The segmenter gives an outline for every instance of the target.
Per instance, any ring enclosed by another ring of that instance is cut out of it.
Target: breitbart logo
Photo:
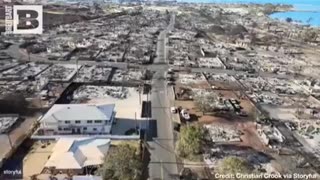
[[[5,34],[42,34],[43,30],[43,7],[40,5],[15,5],[13,6],[5,6],[5,21],[6,23]]]

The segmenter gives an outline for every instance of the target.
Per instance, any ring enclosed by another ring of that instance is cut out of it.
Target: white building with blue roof
[[[41,118],[41,124],[40,129],[46,134],[100,134],[110,134],[113,122],[115,118],[115,104],[61,104],[56,104]]]

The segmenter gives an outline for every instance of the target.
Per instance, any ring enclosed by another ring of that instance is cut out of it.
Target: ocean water
[[[312,12],[305,12],[293,11],[291,12],[282,12],[271,14],[270,17],[284,21],[285,21],[287,17],[289,17],[293,19],[295,21],[299,23],[306,24],[308,24],[312,26],[319,27],[320,27],[320,12],[316,12],[310,11]]]
[[[286,4],[293,5],[294,9],[294,11],[288,12],[273,13],[270,17],[281,20],[284,20],[289,17],[293,19],[295,21],[299,22],[303,24],[308,24],[312,26],[315,26],[320,27],[320,0],[178,0],[178,2],[200,3],[244,3],[248,4],[252,3],[263,4],[267,3],[278,4]]]

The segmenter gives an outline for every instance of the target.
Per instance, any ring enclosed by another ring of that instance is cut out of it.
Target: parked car
[[[170,108],[171,112],[172,113],[174,114],[177,113],[177,108],[176,107],[172,107]]]
[[[182,109],[181,112],[181,116],[186,120],[190,120],[190,116],[186,109]]]
[[[287,128],[291,130],[291,131],[296,130],[296,129],[292,123],[288,122],[285,123],[285,124]]]

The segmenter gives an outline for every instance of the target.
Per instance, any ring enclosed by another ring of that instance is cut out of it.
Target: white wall
[[[72,133],[72,128],[76,134],[77,132],[78,134],[78,128],[80,131],[80,133],[84,134],[91,133],[95,134],[102,133],[109,133],[110,130],[112,125],[112,122],[107,121],[103,121],[100,123],[98,123],[93,120],[92,119],[92,123],[87,123],[87,121],[80,121],[80,123],[76,123],[76,121],[70,121],[70,123],[65,123],[65,121],[59,122],[58,125],[58,127],[62,128],[59,130],[58,129],[58,133]],[[66,129],[67,127],[67,131]]]

